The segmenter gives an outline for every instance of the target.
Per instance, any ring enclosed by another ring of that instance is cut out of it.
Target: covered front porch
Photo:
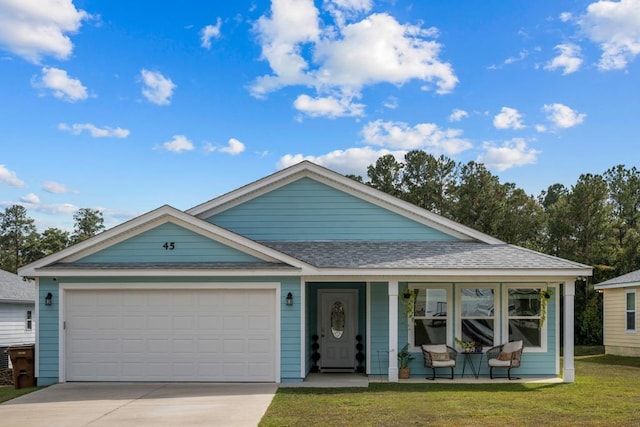
[[[304,368],[302,386],[334,386],[322,384],[368,384],[372,382],[430,382],[431,369],[424,367],[420,346],[425,338],[414,325],[433,324],[436,314],[438,323],[444,325],[444,343],[454,346],[454,338],[470,336],[469,324],[489,326],[491,330],[482,346],[485,352],[491,345],[505,343],[517,333],[515,326],[540,321],[539,313],[528,317],[514,315],[512,300],[518,297],[518,290],[553,288],[555,294],[549,303],[545,324],[541,326],[538,341],[526,344],[522,368],[514,372],[521,382],[573,382],[575,377],[573,362],[573,330],[575,277],[531,277],[469,277],[450,278],[400,277],[395,280],[380,281],[372,279],[332,281],[309,280],[303,283],[305,298],[304,318],[306,341],[303,351]],[[435,382],[473,383],[510,381],[489,378],[486,360],[478,361],[478,379],[468,375],[462,376],[463,359],[461,353],[456,365],[454,380],[436,378]],[[464,306],[468,290],[493,297],[491,308],[481,317],[469,316]],[[408,380],[400,380],[397,354],[407,343],[414,358],[410,363],[411,375]],[[415,302],[414,312],[410,317],[405,309],[407,302],[403,294],[410,288],[426,300]],[[444,295],[444,301],[429,301],[430,295],[436,295],[432,290],[439,290],[438,295]],[[561,368],[560,347],[565,351]],[[564,335],[559,331],[564,324]]]

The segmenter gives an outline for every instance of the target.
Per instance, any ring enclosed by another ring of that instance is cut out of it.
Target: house
[[[453,345],[455,337],[477,341],[485,347],[517,339],[526,340],[520,376],[558,376],[560,371],[560,295],[564,295],[564,381],[573,381],[573,303],[576,277],[590,275],[591,267],[510,245],[422,209],[312,163],[305,161],[182,212],[165,205],[20,269],[19,275],[36,279],[38,292],[37,377],[40,385],[69,381],[171,381],[302,382],[310,372],[360,371],[398,381],[397,353],[407,342],[418,357],[412,363],[412,376],[425,376],[419,344],[444,342]],[[546,321],[541,325],[538,295],[543,290],[555,291],[548,303]],[[407,289],[415,290],[415,311],[410,319],[403,294]]]
[[[603,318],[604,326],[603,335],[606,354],[640,357],[640,335],[638,331],[638,298],[640,294],[640,270],[637,270],[597,284],[593,287],[598,291],[603,293]]]
[[[24,280],[17,275],[0,269],[0,368],[5,368],[10,367],[10,361],[6,349],[12,345],[31,344],[35,343],[35,300],[36,290],[33,282]]]

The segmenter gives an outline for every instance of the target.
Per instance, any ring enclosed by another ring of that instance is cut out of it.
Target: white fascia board
[[[626,288],[640,287],[640,283],[636,281],[632,282],[622,282],[622,283],[598,285],[598,284],[594,285],[594,289],[597,290],[615,289]]]
[[[231,269],[227,270],[209,269],[140,269],[72,269],[56,268],[54,269],[40,269],[36,270],[34,275],[38,277],[149,277],[293,277],[297,277],[303,274],[303,270],[295,269],[287,269],[283,270],[275,269]],[[312,273],[317,275],[317,270]]]
[[[590,271],[566,269],[559,270],[539,269],[516,270],[510,269],[501,270],[491,269],[370,269],[322,269],[320,274],[307,277],[314,280],[325,278],[332,280],[342,277],[359,278],[358,280],[369,280],[376,281],[385,278],[395,278],[402,277],[408,280],[433,280],[439,278],[450,280],[484,280],[488,278],[504,279],[555,281],[575,281],[578,277],[591,275]]]
[[[206,218],[231,208],[303,177],[309,177],[327,185],[384,208],[462,240],[476,240],[490,244],[501,244],[505,242],[421,208],[330,170],[307,161],[303,161],[289,168],[280,171],[210,201],[185,211],[190,214],[202,218]]]
[[[70,247],[23,267],[19,271],[19,276],[30,277],[36,276],[36,270],[60,261],[72,262],[109,247],[166,222],[173,222],[192,231],[268,262],[282,262],[298,268],[313,268],[297,259],[262,245],[256,242],[176,209],[167,204],[157,209],[142,215]]]

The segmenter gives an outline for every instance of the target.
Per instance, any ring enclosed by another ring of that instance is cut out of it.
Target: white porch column
[[[564,340],[563,344],[564,350],[564,367],[563,378],[565,383],[571,383],[575,381],[574,354],[574,310],[575,288],[575,282],[564,281]]]
[[[398,281],[388,281],[389,307],[389,356],[388,379],[389,382],[398,382],[398,363],[397,359],[398,327]]]

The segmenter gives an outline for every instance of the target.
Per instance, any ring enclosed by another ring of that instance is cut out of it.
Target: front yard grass
[[[6,386],[0,386],[0,403],[9,400],[13,399],[22,395],[30,393],[44,387],[31,387],[19,389],[15,389],[13,385],[8,385]]]
[[[640,358],[594,355],[575,357],[576,381],[572,384],[439,384],[372,383],[368,389],[342,388],[326,389],[280,388],[260,424],[261,427],[310,425],[335,426],[397,426],[404,425],[511,426],[640,426]]]

